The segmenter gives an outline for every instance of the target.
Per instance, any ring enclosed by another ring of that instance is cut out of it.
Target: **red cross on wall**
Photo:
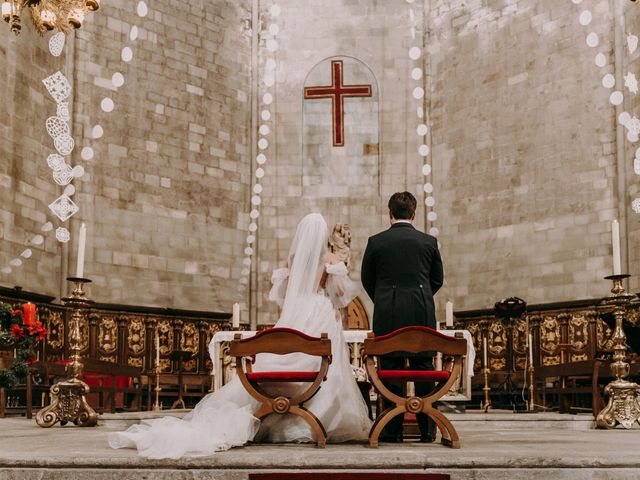
[[[304,99],[322,99],[327,98],[331,99],[332,103],[333,133],[333,146],[344,146],[344,97],[371,97],[372,93],[372,89],[371,85],[343,85],[343,61],[334,59],[331,63],[331,74],[332,83],[328,86],[313,86],[304,88]]]

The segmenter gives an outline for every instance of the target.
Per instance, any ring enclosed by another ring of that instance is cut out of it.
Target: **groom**
[[[409,192],[399,192],[392,195],[388,203],[391,228],[369,238],[362,262],[361,275],[363,285],[367,293],[374,302],[373,330],[377,337],[407,326],[424,326],[436,328],[435,306],[433,296],[443,284],[443,268],[436,238],[414,229],[413,224],[417,203],[415,197]],[[387,426],[381,439],[385,441],[402,442],[403,416],[396,416]],[[435,422],[423,414],[417,414],[417,420],[420,430],[422,443],[435,441]],[[392,355],[380,357],[380,368],[387,370],[404,370],[405,357]],[[432,355],[408,357],[411,369],[420,370],[433,370]],[[435,387],[431,382],[415,383],[416,396],[425,396]],[[390,383],[386,386],[393,392],[402,396],[402,385]]]

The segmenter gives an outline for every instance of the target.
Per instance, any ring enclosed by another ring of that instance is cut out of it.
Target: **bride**
[[[355,381],[349,362],[341,324],[336,308],[345,307],[357,293],[357,287],[348,279],[346,266],[327,251],[328,232],[326,222],[320,214],[308,214],[299,223],[289,254],[286,268],[275,270],[272,277],[273,286],[268,297],[282,307],[280,318],[275,326],[293,328],[315,337],[326,331],[331,340],[333,359],[326,378],[317,394],[304,405],[315,414],[326,429],[328,442],[340,442],[367,439],[371,425],[366,406]],[[139,455],[149,458],[178,458],[184,456],[208,455],[253,441],[288,442],[315,442],[314,436],[308,424],[299,417],[291,415],[270,415],[261,422],[251,414],[258,408],[258,402],[246,392],[236,376],[226,385],[202,399],[194,409],[182,419],[167,417],[143,421],[124,432],[110,433],[108,442],[112,448],[137,448]],[[253,371],[287,371],[295,364],[297,371],[319,368],[319,359],[302,354],[277,355],[262,354],[257,357]]]

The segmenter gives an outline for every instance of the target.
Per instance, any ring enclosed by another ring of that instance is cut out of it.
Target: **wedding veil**
[[[289,318],[299,312],[302,302],[311,295],[316,293],[324,270],[324,262],[327,249],[328,228],[324,218],[319,213],[313,213],[305,216],[299,223],[292,243],[289,252],[288,260],[289,274],[288,282],[282,310],[282,317]]]

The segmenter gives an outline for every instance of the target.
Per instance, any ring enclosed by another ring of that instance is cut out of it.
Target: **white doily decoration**
[[[70,197],[74,195],[76,191],[75,186],[72,184],[70,184],[66,186],[64,190],[64,194]]]
[[[62,102],[70,96],[71,92],[71,85],[65,76],[59,71],[47,77],[42,81],[47,90],[57,103]]]
[[[595,58],[595,62],[596,66],[600,67],[604,67],[606,65],[607,61],[607,57],[602,53],[598,53]]]
[[[262,165],[267,162],[265,161],[267,160],[265,155],[261,153],[256,157],[256,162],[260,165]]]
[[[51,222],[47,222],[41,227],[41,231],[46,232],[48,232],[52,230],[53,229],[53,225]],[[35,240],[35,237],[34,238]]]
[[[65,167],[65,161],[64,159],[61,155],[57,154],[53,153],[55,154],[50,154],[47,158],[47,163],[50,168],[54,171]]]
[[[73,170],[69,165],[65,164],[63,168],[58,169],[54,171],[53,176],[54,180],[58,185],[63,186],[68,185],[72,181],[74,177],[72,172]]]
[[[56,230],[56,238],[59,242],[66,243],[70,240],[70,233],[68,229],[64,227],[58,227]]]
[[[65,33],[59,32],[52,36],[49,40],[49,50],[52,55],[56,57],[60,56],[63,50],[65,42]]]
[[[23,251],[20,255],[21,257],[29,259],[32,255],[32,250],[28,248],[24,250]]]
[[[94,155],[94,150],[90,147],[84,147],[81,152],[81,158],[86,161],[93,159]]]
[[[66,121],[63,120],[63,118],[56,116],[51,116],[46,121],[46,128],[49,135],[54,139],[57,137],[65,136],[69,136],[70,132],[69,126]]]
[[[11,267],[3,267],[1,271],[6,274],[10,274],[12,271]]]
[[[65,121],[69,121],[70,119],[70,115],[69,106],[68,102],[59,102],[57,105],[56,116],[60,118]]]
[[[627,44],[630,56],[631,55],[636,51],[636,50],[638,46],[638,38],[636,35],[630,34],[627,37]]]
[[[13,258],[8,264],[14,267],[19,267],[23,264],[22,260],[18,258]]]
[[[632,210],[636,213],[640,213],[640,198],[635,198],[632,202],[631,207],[632,205]]]
[[[56,149],[61,155],[65,156],[71,154],[74,148],[75,144],[73,138],[69,135],[65,135],[54,138],[54,145]]]
[[[112,85],[117,88],[118,88],[124,85],[124,76],[119,72],[115,72],[112,76]]]
[[[129,47],[124,47],[122,50],[121,55],[121,59],[125,62],[130,62],[133,58],[133,52],[131,48]]]
[[[67,220],[73,215],[78,212],[79,208],[67,195],[63,194],[49,205],[50,210],[63,222]]]
[[[129,37],[131,41],[135,41],[138,37],[139,32],[138,27],[134,25],[133,27],[132,25],[129,35]]]
[[[272,103],[273,99],[272,95],[269,93],[265,93],[263,97],[263,101],[265,105],[269,105]]]
[[[640,134],[640,121],[637,117],[633,116],[630,120],[628,120],[624,126],[628,129],[629,132],[638,135]]]
[[[271,15],[275,17],[278,17],[281,13],[281,8],[279,5],[275,4],[271,6],[270,11]]]
[[[263,192],[263,188],[261,184],[257,183],[256,183],[253,188],[254,193],[259,194],[260,194]]]
[[[628,72],[625,76],[624,78],[625,82],[625,87],[627,87],[630,92],[636,94],[638,91],[638,81],[634,73],[630,72]]]
[[[104,112],[109,113],[113,111],[115,105],[112,99],[108,97],[105,97],[101,102],[101,108]]]
[[[634,172],[636,175],[640,175],[640,158],[636,157],[634,160]]]

